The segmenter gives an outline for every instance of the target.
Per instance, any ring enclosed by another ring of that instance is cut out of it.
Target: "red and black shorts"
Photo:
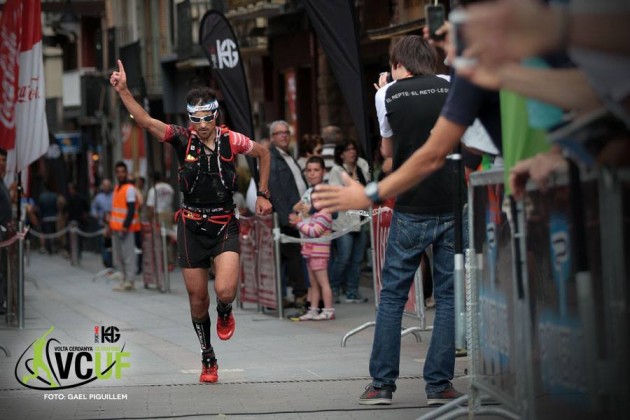
[[[228,251],[240,253],[239,232],[238,220],[233,213],[217,215],[204,214],[183,209],[178,212],[177,221],[178,265],[183,268],[211,268],[211,258]]]

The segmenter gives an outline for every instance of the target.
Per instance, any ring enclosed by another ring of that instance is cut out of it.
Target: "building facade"
[[[42,0],[42,14],[48,123],[50,131],[63,143],[65,133],[78,133],[80,143],[63,155],[66,178],[77,182],[81,191],[94,188],[102,177],[111,177],[115,160],[126,159],[134,176],[144,176],[156,170],[174,178],[176,165],[169,148],[163,148],[153,141],[131,120],[109,87],[108,79],[118,59],[123,60],[132,92],[154,117],[173,123],[186,124],[184,98],[191,86],[202,84],[218,89],[209,63],[199,45],[199,25],[204,14],[211,9],[222,12],[229,20],[237,37],[248,84],[256,139],[268,136],[267,123],[282,118],[291,123],[297,140],[305,134],[319,133],[322,127],[331,124],[340,126],[347,137],[357,138],[356,129],[325,54],[300,0]],[[366,97],[370,101],[374,93],[373,83],[380,72],[388,70],[388,51],[391,40],[397,36],[411,33],[420,34],[424,23],[424,6],[432,0],[357,0],[353,2],[358,28]],[[378,130],[372,103],[367,103],[370,116],[370,139],[374,143],[378,142]],[[47,165],[40,162],[35,171],[34,183],[47,177]]]

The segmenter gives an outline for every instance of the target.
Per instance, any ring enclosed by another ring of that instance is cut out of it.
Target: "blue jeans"
[[[453,267],[454,263],[454,214],[424,215],[395,212],[393,213],[382,273],[382,286],[377,313],[373,345],[369,367],[374,386],[396,389],[395,382],[399,375],[402,318],[409,291],[420,263],[420,256],[427,246],[433,243],[433,272],[435,308],[435,317],[431,341],[424,366],[425,389],[427,393],[440,392],[449,387],[454,374],[455,354],[454,297]]]
[[[358,291],[360,276],[360,265],[364,256],[365,248],[365,234],[362,230],[355,232],[350,232],[336,239],[335,240],[335,251],[330,280],[332,289],[340,291],[344,282],[346,285],[346,295],[356,295]]]

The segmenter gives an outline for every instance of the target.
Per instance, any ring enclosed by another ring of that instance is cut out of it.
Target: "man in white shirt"
[[[163,181],[161,174],[158,172],[154,172],[152,177],[153,185],[149,190],[145,206],[147,217],[149,221],[154,221],[157,214],[157,220],[161,226],[165,227],[168,231],[172,231],[173,219],[173,203],[175,192],[171,185]],[[175,259],[175,249],[171,246],[167,246],[167,254],[169,267],[173,266]]]
[[[172,228],[173,216],[173,206],[174,190],[171,185],[163,181],[160,173],[156,171],[153,175],[153,187],[150,188],[146,202],[147,215],[150,221],[157,213],[157,219],[161,225],[170,230]]]

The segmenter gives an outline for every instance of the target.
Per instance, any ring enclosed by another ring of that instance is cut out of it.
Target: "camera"
[[[384,74],[386,74],[386,83],[388,84],[392,82],[393,82],[393,78],[390,72],[381,72],[379,75],[379,79],[380,81],[380,77]]]
[[[436,31],[445,24],[445,10],[443,4],[437,4],[433,5],[425,5],[425,17],[429,31],[429,35],[431,39],[438,41],[444,40],[445,36],[444,34],[440,35],[436,35]]]

